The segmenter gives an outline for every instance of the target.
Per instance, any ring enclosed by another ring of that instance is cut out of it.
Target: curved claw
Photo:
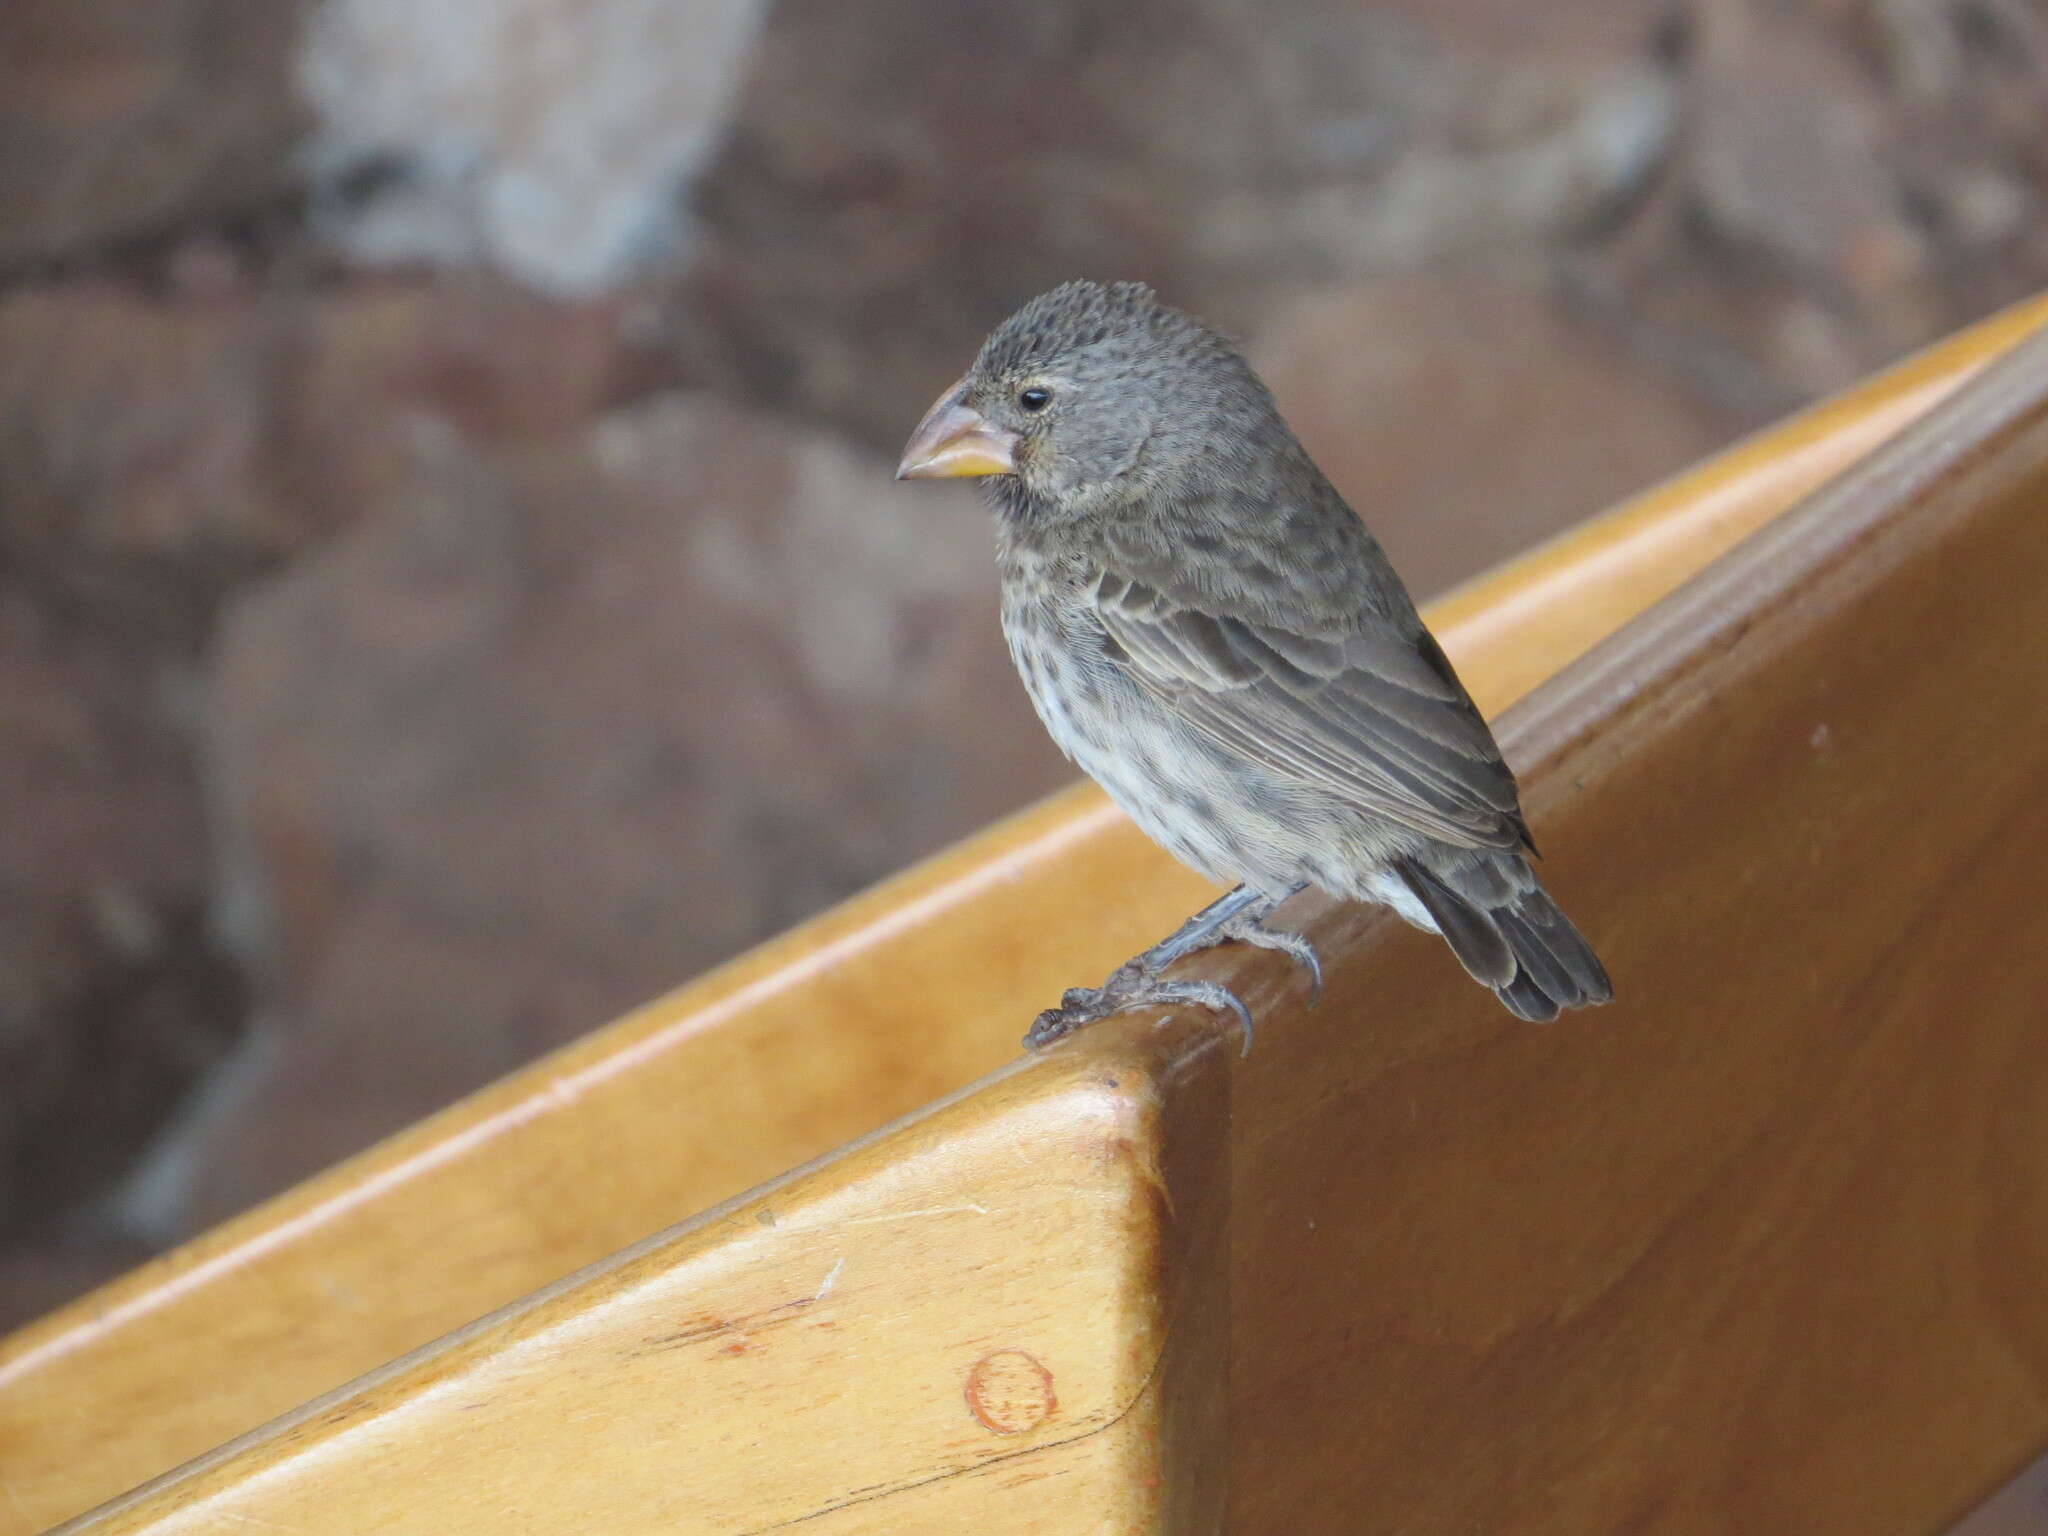
[[[1258,921],[1247,919],[1230,924],[1219,932],[1218,939],[1232,939],[1255,947],[1274,950],[1288,955],[1308,972],[1311,1006],[1320,1001],[1324,988],[1324,975],[1318,952],[1306,937],[1296,933],[1268,928]]]
[[[1324,975],[1319,955],[1312,945],[1307,945],[1305,955],[1301,957],[1310,974],[1309,1006],[1314,1007],[1320,1003],[1324,990]]]
[[[1183,1003],[1235,1014],[1240,1025],[1242,1038],[1241,1054],[1248,1056],[1253,1042],[1254,1022],[1250,1010],[1236,994],[1219,983],[1206,981],[1155,982],[1151,997],[1144,1000],[1149,1003]]]

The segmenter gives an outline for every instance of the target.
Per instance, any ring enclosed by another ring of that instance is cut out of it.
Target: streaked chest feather
[[[1011,580],[1006,566],[1002,622],[1015,664],[1039,715],[1063,752],[1102,786],[1151,836],[1189,863],[1205,869],[1236,867],[1240,862],[1215,845],[1217,796],[1229,778],[1241,776],[1212,745],[1197,738],[1170,709],[1142,689],[1113,652],[1106,632],[1081,594],[1083,587],[1042,580]]]
[[[1097,765],[1089,759],[1115,745],[1115,721],[1120,714],[1128,724],[1131,713],[1153,713],[1153,707],[1109,653],[1106,633],[1075,595],[1028,583],[1005,580],[1002,607],[1003,631],[1016,667],[1041,718],[1063,751],[1099,776]]]

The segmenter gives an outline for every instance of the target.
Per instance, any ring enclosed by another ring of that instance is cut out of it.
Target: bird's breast
[[[1274,891],[1319,876],[1311,843],[1322,841],[1316,815],[1266,769],[1198,734],[1165,703],[1138,684],[1085,595],[1094,580],[1061,581],[1040,570],[1033,580],[1006,565],[1002,607],[1003,627],[1014,661],[1038,714],[1063,752],[1104,789],[1145,832],[1180,860],[1225,885],[1245,878]]]
[[[1118,713],[1138,703],[1135,684],[1110,657],[1108,634],[1085,601],[1065,583],[1030,578],[1004,581],[1002,605],[1003,632],[1021,679],[1047,729],[1065,754],[1093,772],[1091,761],[1112,744],[1111,728]]]

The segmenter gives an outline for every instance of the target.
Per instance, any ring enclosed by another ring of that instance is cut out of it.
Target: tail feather
[[[1562,1005],[1585,1001],[1585,988],[1573,965],[1572,940],[1583,949],[1583,942],[1538,887],[1537,900],[1550,910],[1540,916],[1525,910],[1526,896],[1514,906],[1500,909],[1493,914],[1516,957],[1519,969],[1527,972],[1535,985],[1543,994]],[[1538,924],[1547,916],[1555,916],[1560,922]]]
[[[1546,1023],[1553,1021],[1561,1011],[1559,1005],[1535,981],[1528,971],[1518,971],[1514,979],[1506,986],[1496,989],[1497,998],[1517,1017],[1527,1022]]]
[[[1448,943],[1464,968],[1476,979],[1496,990],[1511,984],[1516,974],[1516,958],[1505,935],[1489,912],[1454,891],[1432,871],[1412,860],[1401,860],[1394,868]]]
[[[1474,978],[1494,989],[1504,1005],[1519,1017],[1535,1022],[1550,1022],[1564,1009],[1608,1002],[1612,996],[1611,981],[1593,949],[1524,865],[1526,887],[1497,905],[1483,899],[1500,893],[1502,870],[1487,867],[1482,879],[1460,880],[1458,872],[1442,873],[1405,858],[1394,869],[1444,936],[1460,962]]]

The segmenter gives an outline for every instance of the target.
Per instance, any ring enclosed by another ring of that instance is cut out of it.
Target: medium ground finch
[[[911,437],[898,478],[983,477],[997,518],[1003,630],[1030,696],[1055,741],[1157,842],[1200,872],[1236,888],[1095,988],[1076,988],[1036,1022],[1026,1042],[1038,1046],[1094,1019],[1144,1004],[1186,1002],[1234,1010],[1250,1033],[1249,1012],[1225,987],[1163,976],[1179,957],[1230,939],[1285,950],[1321,976],[1306,940],[1262,926],[1276,905],[1304,887],[1389,905],[1413,925],[1442,934],[1465,969],[1522,1019],[1549,1021],[1563,1008],[1608,1001],[1611,984],[1595,953],[1536,880],[1515,781],[1486,725],[1381,549],[1294,438],[1262,382],[1225,337],[1134,284],[1071,282],[1033,300],[993,332],[965,378],[943,395]]]

